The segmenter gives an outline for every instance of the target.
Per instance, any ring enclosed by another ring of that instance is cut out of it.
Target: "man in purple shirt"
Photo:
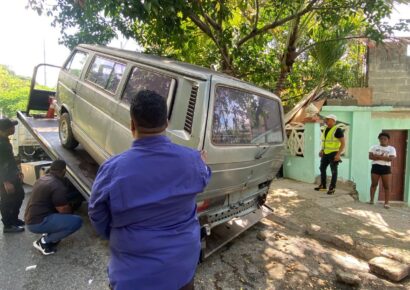
[[[140,91],[131,101],[131,131],[135,139],[129,150],[106,161],[100,168],[93,186],[89,204],[89,215],[92,223],[99,234],[108,239],[110,243],[111,257],[108,268],[108,275],[112,289],[160,289],[164,290],[193,289],[193,280],[200,253],[200,227],[196,214],[196,195],[204,190],[211,176],[210,168],[205,164],[204,154],[192,149],[174,144],[163,134],[168,124],[167,117],[167,107],[165,98],[152,91]]]

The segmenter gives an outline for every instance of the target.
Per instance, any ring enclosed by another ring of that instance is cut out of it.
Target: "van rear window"
[[[278,101],[255,94],[227,87],[219,86],[216,89],[214,110],[213,114],[212,143],[220,145],[239,145],[262,144],[270,144],[283,142],[283,135],[280,105]]]

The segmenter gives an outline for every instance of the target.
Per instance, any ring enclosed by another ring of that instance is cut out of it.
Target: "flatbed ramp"
[[[37,118],[22,112],[17,112],[17,117],[21,122],[38,141],[40,145],[52,160],[61,159],[65,160],[67,164],[67,176],[73,184],[84,196],[88,200],[91,193],[92,184],[95,178],[98,169],[98,165],[86,151],[79,145],[76,149],[72,150],[65,149],[60,143],[58,129],[58,119]],[[240,218],[235,218],[230,221],[215,227],[211,229],[211,235],[207,236],[202,239],[202,259],[205,259],[249,228],[273,212],[264,206],[260,208]]]
[[[65,149],[60,143],[58,129],[58,120],[56,119],[39,118],[28,116],[22,112],[17,112],[17,117],[21,122],[37,140],[42,148],[52,160],[61,159],[66,161],[67,165],[67,176],[76,188],[88,199],[91,193],[91,188],[98,169],[98,165],[86,151],[80,146],[79,146],[74,150]]]

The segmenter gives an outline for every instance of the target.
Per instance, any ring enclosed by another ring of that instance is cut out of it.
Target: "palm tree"
[[[341,25],[336,27],[332,30],[333,29],[320,29],[316,30],[313,36],[313,39],[316,40],[316,44],[310,49],[310,54],[317,64],[319,68],[320,72],[320,77],[318,81],[318,88],[322,87],[326,80],[329,73],[333,68],[336,63],[345,55],[347,48],[349,35],[353,31],[354,27],[351,23],[341,23]]]

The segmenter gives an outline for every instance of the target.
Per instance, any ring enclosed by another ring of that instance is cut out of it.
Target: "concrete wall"
[[[386,43],[373,48],[369,48],[369,82],[368,86],[373,89],[373,105],[384,105],[401,106],[410,105],[410,56],[407,55],[407,45],[402,43],[392,44],[394,43]]]
[[[304,157],[286,155],[283,167],[285,177],[309,183],[314,183],[316,177],[319,173],[319,165],[320,161],[318,156],[320,149],[320,137],[318,139],[317,136],[320,136],[320,126],[318,123],[306,123],[304,133]]]
[[[356,185],[360,201],[367,201],[370,199],[369,195],[371,162],[368,158],[368,152],[371,145],[378,144],[377,136],[383,130],[409,130],[408,135],[410,139],[410,108],[404,109],[397,109],[388,106],[378,107],[338,106],[323,106],[321,115],[335,114],[340,122],[344,122],[350,125],[348,148],[346,156],[342,157],[342,162],[339,166],[339,180],[352,180]],[[284,165],[284,173],[285,177],[294,179],[310,183],[314,183],[316,178],[320,175],[319,167],[320,161],[318,154],[320,150],[320,123],[307,123],[305,126],[305,139],[304,157],[287,156]],[[405,178],[404,201],[410,206],[410,175],[406,174]],[[410,172],[410,142],[407,142],[406,172]],[[376,201],[378,198],[378,193],[376,193]],[[330,168],[328,173],[330,176]]]
[[[364,88],[360,87],[358,88],[349,88],[348,87],[347,92],[354,97],[357,101],[357,105],[362,106],[370,106],[373,104],[372,99],[372,97],[373,93],[371,88]]]
[[[378,144],[377,136],[383,130],[410,130],[410,108],[400,109],[396,109],[392,107],[385,106],[381,107],[325,107],[322,108],[322,114],[336,114],[342,122],[348,111],[351,115],[350,140],[350,169],[345,168],[347,175],[342,177],[354,181],[361,201],[369,201],[370,176],[371,162],[368,158],[368,151],[371,145]],[[406,174],[405,183],[404,201],[410,205],[410,190],[409,185],[410,179],[408,174]],[[408,142],[406,168],[410,169],[410,142]],[[378,197],[376,194],[376,201]]]

